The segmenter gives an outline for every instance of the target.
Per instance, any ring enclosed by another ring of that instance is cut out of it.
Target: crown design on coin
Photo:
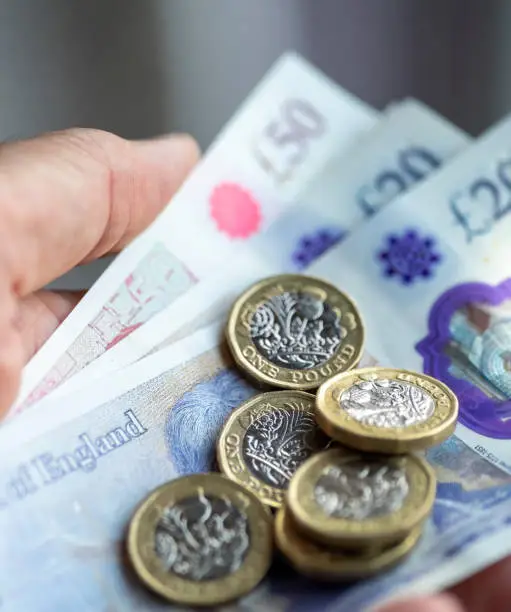
[[[317,446],[315,440],[318,430],[314,419],[312,415],[303,411],[298,404],[289,403],[285,407],[276,408],[267,403],[266,410],[256,418],[248,429],[244,441],[244,457],[250,461],[252,471],[264,474],[266,480],[274,486],[281,488],[286,487],[289,481],[303,461],[309,457],[311,453]]]
[[[318,288],[311,287],[300,291],[285,291],[279,295],[274,295],[255,309],[249,323],[250,335],[259,352],[272,362],[278,365],[294,369],[307,369],[323,364],[334,355],[342,340],[349,333],[341,323],[341,313],[337,310],[333,310],[325,300],[325,292]]]

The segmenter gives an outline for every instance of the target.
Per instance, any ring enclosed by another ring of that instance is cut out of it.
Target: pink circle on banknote
[[[225,233],[232,238],[246,238],[253,234],[259,229],[261,222],[261,216],[259,203],[253,197],[250,193],[235,183],[223,183],[215,188],[212,193],[210,199],[210,213],[217,226],[220,231]]]

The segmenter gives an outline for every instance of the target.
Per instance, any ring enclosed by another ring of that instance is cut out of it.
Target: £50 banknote
[[[219,338],[220,326],[204,329],[118,373],[111,374],[79,394],[43,401],[54,404],[51,409],[27,411],[0,430],[0,575],[0,610],[8,612],[46,612],[71,609],[75,612],[94,612],[98,610],[149,611],[168,610],[170,606],[147,593],[124,562],[123,538],[134,509],[153,488],[179,476],[213,469],[216,441],[225,419],[234,408],[257,392],[235,368]],[[332,588],[299,576],[282,562],[276,562],[266,580],[250,595],[222,610],[257,610],[358,612],[399,595],[425,593],[445,588],[511,551],[511,479],[506,473],[477,454],[459,438],[454,438],[427,454],[438,478],[437,499],[420,543],[409,559],[397,568],[374,579]],[[284,475],[297,468],[298,459],[279,470],[281,456],[271,443],[265,450],[265,462],[246,462],[257,477],[264,464]],[[284,419],[278,432],[283,441],[301,442],[292,425]]]
[[[379,124],[358,141],[347,153],[337,155],[329,161],[326,168],[316,176],[297,203],[291,207],[266,231],[243,246],[229,266],[222,266],[218,272],[164,309],[150,321],[77,374],[60,388],[57,393],[79,388],[95,377],[124,366],[175,341],[177,330],[182,337],[198,326],[207,324],[223,312],[236,293],[247,285],[258,271],[260,261],[264,270],[305,271],[313,261],[342,240],[359,225],[377,213],[394,199],[434,172],[444,163],[468,144],[469,138],[463,132],[427,107],[414,100],[408,100],[393,107]]]
[[[362,132],[377,123],[377,113],[333,83],[321,73],[294,54],[287,54],[277,63],[226,126],[203,159],[158,219],[113,262],[72,313],[24,369],[20,393],[10,413],[22,410],[43,397],[132,332],[213,270],[242,242],[264,230],[303,190],[310,180],[324,165],[331,155],[348,146]]]

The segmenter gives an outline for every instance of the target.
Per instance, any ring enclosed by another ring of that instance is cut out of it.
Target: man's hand
[[[22,367],[73,308],[80,296],[74,293],[41,291],[41,287],[77,265],[120,250],[148,225],[168,202],[198,159],[198,147],[190,137],[178,135],[152,141],[130,142],[108,133],[94,130],[76,129],[47,135],[31,140],[0,145],[0,418],[16,397]]]

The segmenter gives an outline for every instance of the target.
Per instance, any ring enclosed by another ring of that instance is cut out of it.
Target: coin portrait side
[[[381,367],[369,367],[342,373],[325,382],[318,390],[316,402],[318,423],[327,434],[341,443],[361,451],[394,454],[398,454],[422,450],[443,441],[455,431],[458,414],[458,401],[456,395],[443,383],[427,375],[405,370]]]
[[[313,456],[298,469],[288,489],[287,504],[298,529],[309,538],[327,545],[334,545],[352,549],[369,545],[386,545],[404,539],[410,531],[424,522],[432,510],[436,491],[436,479],[433,471],[426,461],[413,455],[396,457],[381,455],[368,455],[336,447]]]
[[[293,390],[285,390],[260,394],[248,400],[231,413],[224,426],[217,442],[217,458],[220,469],[226,476],[252,491],[265,504],[272,507],[279,507],[284,499],[288,484],[297,469],[309,456],[326,448],[330,442],[315,421],[315,396],[309,393]]]
[[[275,387],[300,390],[316,389],[325,380],[339,372],[354,368],[361,357],[364,341],[364,329],[361,316],[353,300],[329,283],[313,277],[289,274],[270,277],[251,286],[240,296],[231,309],[226,328],[227,343],[238,366],[258,380]]]
[[[145,586],[167,600],[184,605],[210,606],[236,599],[253,589],[263,578],[270,567],[272,552],[271,520],[267,511],[255,496],[237,484],[217,474],[197,474],[180,478],[163,485],[151,493],[135,511],[128,530],[127,552],[135,571]],[[198,541],[199,546],[185,546],[186,541]]]

